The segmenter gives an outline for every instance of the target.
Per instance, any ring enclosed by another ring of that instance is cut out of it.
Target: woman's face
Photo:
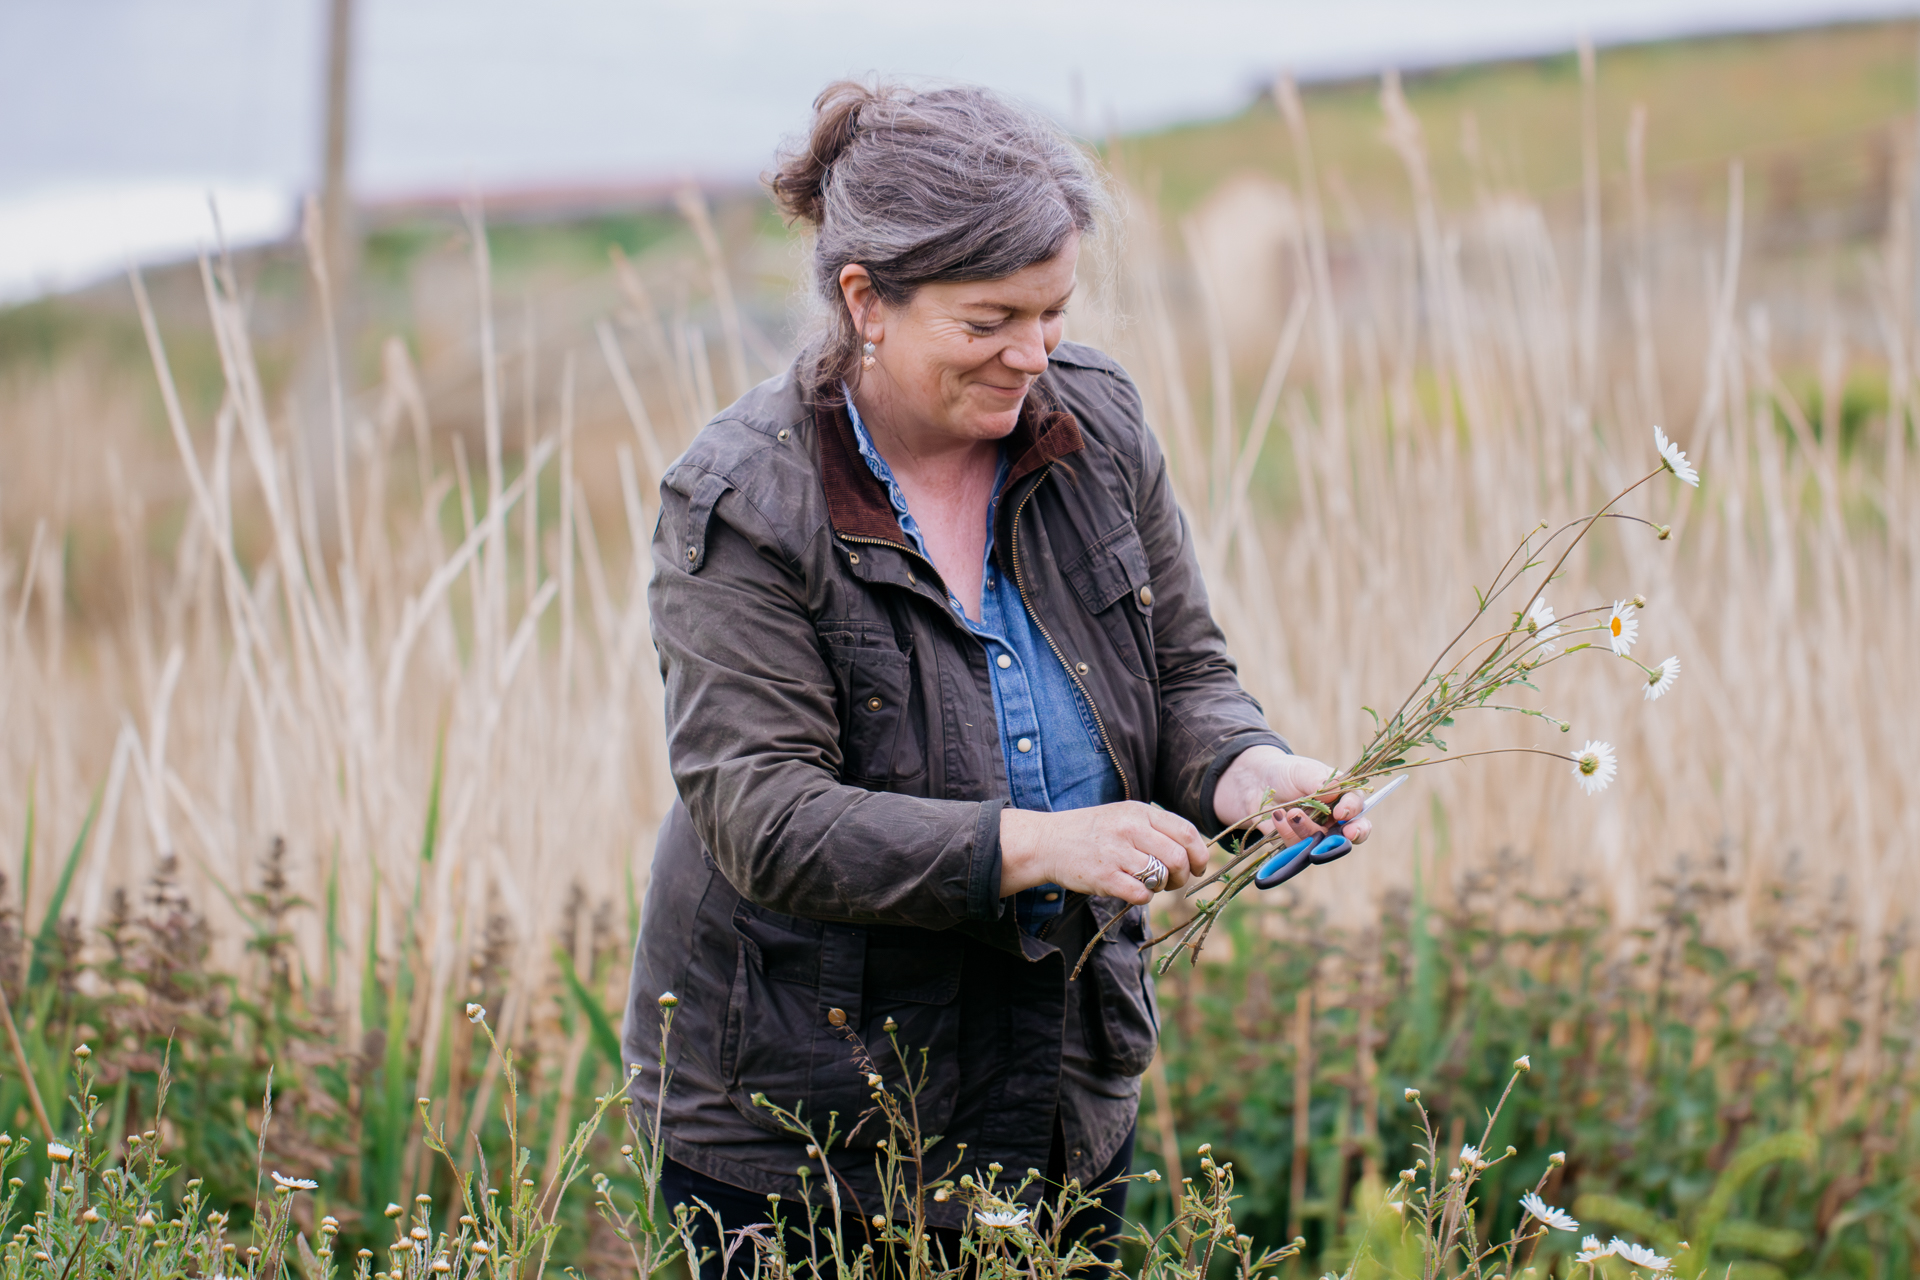
[[[892,431],[932,445],[997,440],[1013,431],[1026,393],[1047,366],[1049,355],[1062,339],[1066,304],[1076,284],[1077,233],[1055,256],[997,280],[961,283],[939,282],[922,285],[904,307],[888,308],[874,296],[866,271],[856,264],[844,268],[839,278],[846,304],[863,339],[874,343],[875,366],[861,374],[858,395],[864,414],[870,407]]]

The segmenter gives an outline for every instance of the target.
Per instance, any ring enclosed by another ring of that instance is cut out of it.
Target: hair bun
[[[860,111],[865,105],[893,96],[886,87],[875,89],[856,81],[846,80],[832,83],[815,99],[813,120],[805,141],[785,151],[768,183],[777,205],[788,219],[802,219],[817,226],[821,223],[826,189],[834,163],[851,144],[857,131]]]

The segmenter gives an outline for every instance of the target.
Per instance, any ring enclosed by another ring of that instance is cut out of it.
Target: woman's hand
[[[1319,797],[1333,771],[1330,766],[1310,758],[1293,755],[1271,745],[1256,745],[1239,754],[1222,774],[1215,787],[1215,814],[1222,823],[1232,826],[1260,809],[1270,791],[1273,797],[1269,804],[1281,804],[1311,796]],[[1358,817],[1365,796],[1359,791],[1347,791],[1333,805],[1333,821],[1348,823],[1341,831],[1355,846],[1364,842],[1371,833],[1370,820]],[[1284,823],[1296,841],[1330,830],[1332,823],[1317,821],[1307,809],[1288,809],[1279,819],[1265,818],[1257,825],[1263,833],[1272,834]]]
[[[1140,802],[1124,802],[1052,813],[1008,808],[1002,811],[1000,830],[1002,866],[1000,891],[1003,897],[1046,883],[1055,883],[1072,892],[1120,898],[1136,905],[1148,903],[1153,895],[1137,877],[1154,857],[1168,869],[1167,889],[1179,888],[1207,869],[1208,843],[1191,823],[1174,813]]]

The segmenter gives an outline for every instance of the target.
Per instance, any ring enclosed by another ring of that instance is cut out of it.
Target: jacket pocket
[[[785,1133],[768,1109],[753,1104],[754,1093],[799,1114],[824,1141],[830,1123],[847,1146],[869,1150],[886,1133],[877,1117],[861,1122],[873,1105],[866,1074],[877,1071],[893,1086],[904,1081],[903,1055],[917,1082],[924,1049],[927,1079],[919,1101],[925,1134],[940,1133],[950,1118],[958,1082],[959,1010],[963,941],[925,931],[832,924],[770,912],[742,900],[732,915],[739,946],[720,1063],[733,1105],[755,1125],[774,1133]]]
[[[1126,917],[1101,940],[1086,970],[1092,982],[1080,1001],[1089,1051],[1098,1066],[1118,1076],[1137,1077],[1146,1072],[1156,1050],[1159,1030],[1157,996],[1141,947],[1146,938],[1145,910],[1111,898],[1094,898],[1090,903],[1097,926],[1103,926],[1123,909]]]
[[[853,642],[863,638],[842,632],[829,639],[826,648],[836,682],[841,733],[841,781],[873,790],[907,790],[927,773],[925,710],[916,697],[910,649]]]
[[[1096,617],[1125,667],[1141,679],[1155,678],[1152,620],[1153,601],[1149,561],[1136,527],[1129,521],[1101,537],[1062,571],[1086,610]]]

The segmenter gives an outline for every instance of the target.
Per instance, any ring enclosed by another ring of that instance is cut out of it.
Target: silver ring
[[[1133,875],[1152,893],[1158,893],[1165,887],[1169,875],[1167,867],[1156,857],[1148,855],[1147,867]]]

